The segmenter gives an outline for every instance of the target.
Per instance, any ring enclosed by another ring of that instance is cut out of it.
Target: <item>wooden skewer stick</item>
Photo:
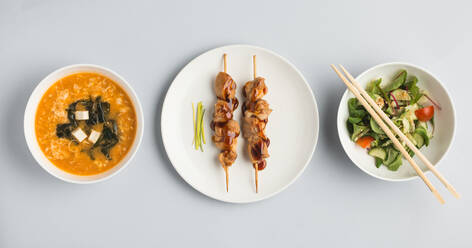
[[[223,56],[224,60],[224,72],[227,73],[227,56],[226,52]]]
[[[441,204],[444,204],[444,200],[436,189],[422,171],[416,163],[409,155],[408,153],[395,136],[392,132],[376,113],[373,109],[367,102],[360,94],[359,92],[352,84],[349,80],[345,78],[343,74],[333,65],[331,65],[332,68],[336,73],[342,80],[349,89],[356,97],[362,105],[368,112],[375,121],[394,144],[395,146],[401,153],[409,162],[415,171],[420,177],[435,196]]]
[[[254,55],[253,58],[253,69],[254,79],[258,78],[257,77],[257,73],[256,60],[256,55]]]
[[[228,188],[229,182],[228,167],[229,166],[224,166],[225,173],[226,179],[226,189],[228,193],[229,190],[229,186]]]
[[[455,189],[441,174],[432,164],[407,137],[403,133],[389,118],[377,105],[364,89],[358,84],[350,73],[341,65],[339,65],[342,71],[346,74],[348,78],[360,93],[367,101],[373,108],[377,113],[390,127],[401,139],[421,160],[428,168],[458,200],[461,196]]]
[[[256,193],[258,193],[258,165],[257,163],[253,165],[255,165],[255,179]]]
[[[228,166],[224,165],[223,168],[224,166],[226,181],[226,189],[228,193],[229,190],[229,181]],[[227,73],[227,54],[225,53],[223,54],[224,62],[224,72]]]
[[[258,193],[258,164],[256,164],[258,163],[254,164],[255,172],[255,181],[256,193]],[[257,77],[257,72],[256,59],[256,55],[254,55],[253,58],[253,74],[255,80]]]

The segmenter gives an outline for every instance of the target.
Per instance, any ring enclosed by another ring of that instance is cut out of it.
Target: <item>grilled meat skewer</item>
[[[238,108],[239,102],[235,95],[237,85],[229,74],[226,73],[227,63],[226,54],[224,54],[224,72],[219,72],[214,83],[214,90],[217,97],[217,101],[215,104],[213,119],[211,123],[211,128],[214,132],[212,140],[216,147],[221,150],[218,159],[225,171],[226,179],[226,190],[228,191],[228,185],[229,181],[228,168],[234,163],[237,158],[236,145],[237,147],[237,139],[240,133],[240,127],[237,121],[233,120],[233,111]]]
[[[243,95],[246,99],[242,106],[243,116],[243,136],[248,142],[247,148],[249,156],[255,170],[255,174],[256,194],[258,191],[258,172],[266,168],[267,164],[265,159],[269,157],[268,148],[270,144],[270,140],[265,134],[265,129],[268,122],[268,117],[272,111],[269,107],[269,105],[266,100],[262,99],[264,95],[269,91],[265,83],[265,79],[256,75],[256,56],[253,57],[254,69],[254,80],[248,81],[243,88]]]

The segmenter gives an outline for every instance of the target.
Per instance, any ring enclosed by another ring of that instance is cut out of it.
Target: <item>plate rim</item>
[[[288,60],[280,55],[268,49],[257,46],[245,44],[232,44],[214,48],[204,52],[194,58],[184,66],[181,69],[174,78],[167,90],[161,110],[161,121],[160,125],[161,131],[161,138],[168,158],[174,168],[182,179],[194,189],[199,192],[208,197],[220,201],[230,203],[236,203],[240,204],[257,202],[268,199],[283,191],[291,185],[301,176],[308,166],[312,159],[317,146],[319,135],[319,111],[315,95],[311,87],[306,79],[297,67]],[[169,156],[166,142],[164,138],[164,110],[168,101],[169,93],[175,86],[174,82],[182,73],[185,68],[196,61],[197,59],[215,51],[216,50],[221,50],[233,48],[237,48],[239,47],[260,50],[270,54],[280,59],[291,67],[301,78],[305,85],[309,90],[310,95],[315,108],[315,125],[316,129],[314,133],[314,145],[302,169],[298,171],[297,175],[287,184],[282,187],[278,190],[261,198],[252,200],[231,200],[219,198],[201,190],[199,186],[192,183],[184,177],[179,169],[175,166],[171,157]]]
[[[407,66],[415,68],[420,70],[428,74],[439,83],[439,84],[446,93],[447,97],[451,103],[452,114],[453,118],[452,135],[451,140],[447,147],[445,151],[434,165],[437,168],[443,159],[449,152],[455,140],[457,126],[455,105],[452,98],[450,93],[443,83],[439,79],[439,78],[428,70],[420,66],[415,65],[411,63],[398,61],[399,62],[388,62],[375,65],[367,69],[358,75],[355,79],[357,81],[361,77],[370,72],[381,67],[394,65]],[[384,181],[393,182],[405,182],[421,178],[417,175],[405,178],[400,178],[398,179],[381,177],[372,173],[357,165],[353,160],[347,150],[342,141],[339,124],[339,120],[341,111],[341,105],[344,98],[346,98],[349,92],[349,89],[346,89],[342,95],[338,106],[337,120],[336,118],[338,133],[338,138],[344,151],[352,163],[361,170],[365,173],[373,177]],[[422,172],[426,175],[432,172],[428,169]]]

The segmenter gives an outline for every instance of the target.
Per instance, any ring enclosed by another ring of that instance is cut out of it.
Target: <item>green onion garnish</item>
[[[192,146],[195,142],[195,134],[196,130],[195,119],[195,113],[194,104],[192,101],[192,111],[193,123],[194,133],[194,137],[192,142]]]
[[[203,106],[201,101],[197,103],[197,110],[195,114],[194,108],[194,104],[192,103],[193,114],[194,130],[194,138],[195,148],[196,150],[200,149],[203,153],[203,144],[206,144],[206,142],[204,134],[204,121],[203,121],[205,110]]]

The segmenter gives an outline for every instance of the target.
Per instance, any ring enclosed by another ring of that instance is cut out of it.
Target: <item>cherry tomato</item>
[[[372,140],[373,142],[374,140],[374,138],[370,136],[364,136],[360,138],[356,141],[357,144],[363,148],[370,148]]]
[[[434,115],[434,106],[430,106],[426,107],[419,109],[415,111],[415,114],[419,120],[423,122],[427,122],[427,121],[431,120]]]

